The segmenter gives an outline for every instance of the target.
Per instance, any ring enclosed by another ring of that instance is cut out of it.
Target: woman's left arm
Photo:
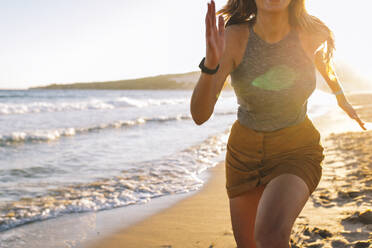
[[[333,63],[331,60],[327,66],[323,58],[323,53],[321,49],[314,53],[314,63],[316,67],[334,94],[336,93],[336,95],[338,106],[346,112],[350,118],[356,120],[362,129],[367,130],[364,126],[365,124],[359,117],[355,110],[345,97],[343,93],[342,88],[337,77]]]
[[[352,106],[347,100],[344,95],[333,65],[332,60],[328,64],[324,61],[323,54],[323,48],[322,44],[324,40],[320,37],[316,37],[315,35],[310,36],[302,34],[301,35],[302,44],[306,53],[310,57],[313,62],[315,66],[326,82],[331,90],[335,95],[337,100],[338,106],[346,112],[350,118],[355,119],[363,130],[367,130],[364,126],[365,124],[360,118]]]

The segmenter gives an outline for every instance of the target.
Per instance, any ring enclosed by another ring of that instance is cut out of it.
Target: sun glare
[[[370,8],[366,7],[360,8],[361,5],[372,5],[369,1],[357,0],[352,2],[344,0],[333,1],[315,0],[306,1],[306,7],[309,13],[318,17],[328,25],[335,35],[336,44],[335,59],[341,60],[349,65],[358,74],[363,77],[368,77],[372,76],[372,73],[369,68],[369,59],[372,54],[371,49],[369,48],[372,41],[372,34],[365,28],[367,28],[365,24],[369,23],[368,16],[370,16]]]

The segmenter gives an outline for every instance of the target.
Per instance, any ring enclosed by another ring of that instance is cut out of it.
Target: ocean
[[[231,125],[236,119],[238,105],[233,91],[223,91],[218,100],[211,118],[202,125],[198,126],[193,122],[190,112],[190,102],[192,91],[188,90],[0,90],[0,242],[2,233],[28,223],[37,222],[70,214],[122,208],[130,205],[145,204],[155,198],[195,191],[203,186],[205,173],[225,157],[225,148]],[[333,96],[317,89],[308,100],[308,115],[312,118],[326,115],[336,103]]]

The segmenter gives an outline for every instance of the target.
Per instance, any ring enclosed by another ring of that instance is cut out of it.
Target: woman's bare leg
[[[283,174],[274,178],[267,184],[259,202],[256,218],[254,235],[257,248],[288,248],[289,246],[290,235],[294,222],[305,205],[309,197],[309,191],[305,182],[298,176],[291,174]]]
[[[236,242],[238,248],[256,248],[254,237],[254,230],[256,215],[258,204],[264,189],[266,185],[261,185],[243,194],[236,197],[230,199],[230,212],[233,231]]]

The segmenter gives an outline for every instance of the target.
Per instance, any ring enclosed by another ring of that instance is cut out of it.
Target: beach
[[[321,133],[326,156],[324,161],[322,178],[316,190],[310,197],[303,210],[295,221],[291,236],[292,247],[370,247],[372,243],[372,214],[371,210],[372,196],[372,132],[370,124],[372,120],[372,110],[369,104],[370,96],[348,98],[362,119],[368,123],[369,130],[364,131],[356,124],[341,110],[335,109],[331,117],[326,121],[322,118],[312,120]],[[221,161],[218,165],[211,169],[211,176],[204,187],[196,194],[182,200],[170,207],[132,226],[118,230],[109,235],[92,240],[86,243],[86,247],[94,248],[105,247],[164,247],[230,247],[235,248],[236,244],[234,239],[230,220],[228,200],[225,187],[224,161]]]

